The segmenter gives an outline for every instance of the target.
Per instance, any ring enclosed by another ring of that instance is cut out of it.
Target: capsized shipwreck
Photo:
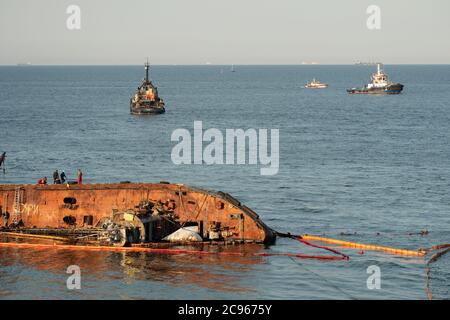
[[[227,244],[254,243],[274,243],[276,233],[263,223],[257,214],[227,193],[209,191],[180,184],[172,184],[167,182],[153,183],[130,183],[124,182],[116,184],[48,185],[0,185],[0,210],[2,214],[8,211],[7,227],[0,227],[0,231],[13,232],[30,235],[48,235],[62,237],[82,244],[87,243],[109,246],[119,246],[142,245],[166,242],[193,242]],[[180,231],[185,234],[177,237]]]

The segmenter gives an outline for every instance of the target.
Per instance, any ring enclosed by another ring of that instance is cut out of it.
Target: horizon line
[[[276,66],[352,66],[350,65],[359,66],[372,66],[377,64],[376,62],[370,63],[364,63],[360,64],[356,63],[299,63],[295,64],[291,63],[265,64],[216,64],[211,63],[197,64],[150,64],[153,66],[206,66],[204,67],[213,66]],[[0,67],[30,67],[37,66],[35,67],[46,66],[141,66],[141,64],[39,64],[18,63],[14,64],[0,64]],[[384,65],[450,65],[450,61],[449,63],[381,63]]]

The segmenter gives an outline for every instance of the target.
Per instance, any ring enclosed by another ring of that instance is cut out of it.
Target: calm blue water
[[[412,249],[449,242],[450,183],[450,66],[386,66],[386,71],[393,81],[404,83],[406,90],[399,96],[350,96],[344,89],[366,83],[374,68],[366,66],[236,66],[233,74],[228,66],[154,66],[151,75],[167,105],[166,114],[150,117],[137,117],[129,114],[129,98],[143,77],[143,66],[103,67],[0,67],[0,150],[8,153],[6,175],[0,175],[0,183],[33,183],[44,175],[50,177],[54,169],[64,170],[69,177],[74,177],[77,167],[82,168],[86,182],[116,182],[124,180],[154,182],[165,180],[228,192],[256,211],[268,225],[277,230],[298,233],[322,234],[341,239]],[[246,299],[425,299],[425,259],[396,257],[380,253],[343,250],[352,256],[348,262],[327,262],[292,259],[285,257],[247,258],[172,256],[94,252],[39,251],[24,249],[0,248],[0,298],[127,299],[143,298]],[[280,128],[280,170],[276,176],[261,176],[258,166],[174,165],[171,161],[171,132],[178,128],[192,129],[195,120],[202,120],[204,128]],[[435,299],[450,298],[450,254],[433,265],[430,285]],[[282,238],[270,249],[258,248],[254,250],[277,252],[323,253]],[[69,291],[66,287],[66,268],[73,263],[82,268],[82,290]],[[367,267],[373,265],[381,267],[381,290],[367,290]],[[327,90],[306,90],[301,87],[314,77],[330,84]],[[424,229],[431,231],[426,237],[407,235]]]

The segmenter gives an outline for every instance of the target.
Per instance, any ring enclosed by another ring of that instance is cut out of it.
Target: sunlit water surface
[[[325,235],[341,239],[411,249],[449,242],[450,176],[450,66],[385,66],[392,80],[405,84],[405,91],[399,96],[347,96],[345,89],[366,83],[374,67],[362,66],[236,66],[233,73],[228,66],[155,66],[150,72],[167,106],[167,113],[158,116],[140,117],[129,115],[129,99],[143,76],[143,67],[32,67],[0,67],[0,151],[7,151],[6,175],[0,175],[0,183],[33,183],[44,175],[50,177],[54,169],[64,170],[71,179],[78,168],[82,168],[86,182],[144,181],[149,182],[168,181],[228,192],[256,211],[267,224],[276,230]],[[285,257],[170,256],[139,253],[93,252],[7,248],[0,248],[0,298],[5,299],[161,299],[425,299],[425,259],[398,257],[376,252],[345,250],[351,261],[329,261],[301,260]],[[171,133],[178,128],[192,129],[195,120],[203,121],[203,128],[257,128],[278,128],[280,132],[280,166],[278,175],[262,176],[257,165],[174,165],[171,160]],[[432,266],[430,285],[434,299],[449,298],[450,258],[447,254]],[[289,252],[323,254],[292,240],[280,239],[275,246],[225,249],[253,252]],[[80,265],[82,272],[82,290],[68,290],[66,268],[70,265]],[[367,288],[367,268],[373,264],[381,269],[381,290]],[[301,87],[314,77],[330,84],[327,90],[308,90]],[[428,236],[407,235],[425,229],[430,231]]]

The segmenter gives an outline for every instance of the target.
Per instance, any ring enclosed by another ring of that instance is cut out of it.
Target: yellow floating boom
[[[423,250],[410,250],[394,248],[382,246],[372,245],[352,242],[334,239],[322,237],[311,235],[301,235],[302,238],[306,240],[319,241],[327,243],[334,244],[345,247],[350,248],[369,250],[376,251],[381,251],[397,255],[408,256],[423,256],[427,253]]]

